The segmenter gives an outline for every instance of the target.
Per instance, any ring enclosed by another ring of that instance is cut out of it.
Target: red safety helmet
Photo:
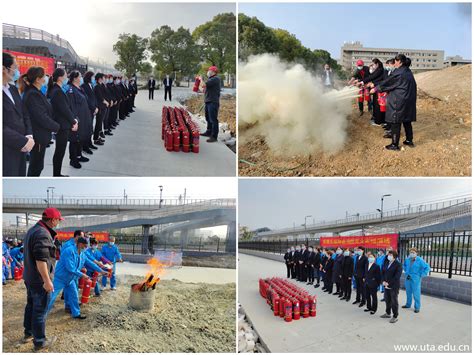
[[[55,219],[64,220],[64,217],[63,219],[60,212],[58,209],[51,207],[44,209],[42,216],[46,218]]]
[[[360,59],[356,62],[357,67],[358,66],[363,66],[364,65],[364,61]]]
[[[210,71],[214,71],[212,72],[218,73],[218,69],[217,66],[211,66],[207,69]]]

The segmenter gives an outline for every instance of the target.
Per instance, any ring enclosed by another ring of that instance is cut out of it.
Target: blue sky
[[[340,58],[340,48],[345,42],[360,40],[365,47],[383,47],[417,49],[435,49],[444,50],[446,55],[460,55],[471,60],[471,4],[447,3],[305,3],[239,3],[239,12],[244,13],[249,16],[255,16],[268,26],[285,29],[294,34],[306,46],[312,49],[324,49],[329,51],[334,58]]]
[[[279,228],[292,227],[294,221],[297,227],[304,223],[305,215],[313,216],[307,220],[308,224],[313,222],[313,218],[317,221],[344,218],[346,211],[350,214],[362,213],[377,213],[376,209],[380,207],[380,199],[383,194],[392,194],[384,200],[384,210],[396,209],[400,200],[401,206],[443,199],[450,197],[471,194],[471,180],[466,178],[406,179],[394,178],[370,179],[330,178],[304,179],[274,179],[239,179],[239,224],[254,229],[260,227]]]

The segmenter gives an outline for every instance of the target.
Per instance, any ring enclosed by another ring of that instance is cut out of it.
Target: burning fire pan
[[[154,306],[155,292],[155,288],[148,288],[144,291],[140,288],[136,289],[139,284],[132,284],[131,287],[129,303],[129,307],[137,311],[144,312],[151,312]]]

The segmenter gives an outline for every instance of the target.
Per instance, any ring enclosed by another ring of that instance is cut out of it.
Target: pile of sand
[[[236,347],[235,338],[235,284],[218,285],[199,283],[184,283],[174,280],[169,281],[165,280],[159,283],[156,290],[155,308],[152,313],[135,312],[127,307],[131,284],[141,279],[129,276],[120,276],[118,291],[104,291],[101,297],[91,299],[87,305],[82,306],[82,312],[89,317],[83,321],[73,320],[63,309],[63,303],[59,298],[47,321],[47,335],[57,335],[58,341],[50,352],[234,352]],[[33,344],[19,344],[23,332],[23,314],[26,301],[26,290],[23,283],[10,282],[3,290],[3,352],[32,352]]]

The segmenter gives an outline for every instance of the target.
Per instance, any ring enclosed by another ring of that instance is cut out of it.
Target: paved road
[[[161,279],[166,280],[170,280],[175,279],[184,282],[198,283],[199,282],[215,284],[236,283],[236,270],[234,269],[211,268],[201,267],[189,267],[185,267],[173,268],[166,270]],[[145,277],[149,269],[146,264],[140,264],[126,262],[117,264],[117,275],[126,275],[141,276]]]
[[[274,317],[270,309],[258,291],[258,279],[263,277],[278,276],[286,276],[286,269],[283,263],[239,253],[238,273],[239,281],[238,298],[264,342],[272,352],[396,352],[394,345],[406,344],[423,345],[429,344],[438,345],[471,345],[471,317],[472,307],[470,306],[426,296],[422,297],[422,310],[418,315],[411,310],[400,309],[399,321],[393,325],[378,317],[383,313],[384,303],[379,303],[379,311],[374,315],[369,315],[356,306],[340,300],[336,297],[310,287],[303,286],[318,296],[317,317],[285,323],[281,318]],[[403,290],[398,298],[401,305],[405,300],[405,294]]]
[[[148,100],[148,92],[141,90],[136,98],[136,110],[113,131],[114,136],[107,136],[105,145],[96,150],[92,156],[85,155],[92,160],[82,164],[82,169],[75,169],[69,166],[69,157],[67,152],[64,160],[62,173],[70,176],[235,176],[235,163],[236,155],[222,142],[207,144],[204,139],[200,140],[200,154],[178,152],[167,152],[163,145],[161,137],[161,112],[164,102],[162,90],[155,92],[155,101]],[[52,176],[52,157],[54,153],[54,144],[46,151],[45,167],[41,176]],[[190,89],[186,88],[175,88],[173,93],[177,96],[186,94]],[[177,100],[173,101],[172,105],[178,104]]]

